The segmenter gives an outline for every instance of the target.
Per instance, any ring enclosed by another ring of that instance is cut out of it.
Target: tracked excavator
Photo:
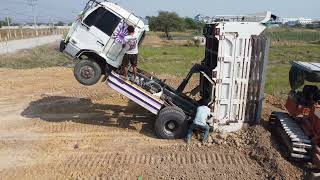
[[[290,159],[301,162],[312,162],[316,170],[320,168],[320,91],[319,87],[320,77],[320,63],[304,62],[294,61],[290,63],[292,66],[289,73],[289,78],[291,89],[292,89],[289,94],[285,106],[287,112],[273,112],[270,118],[270,125],[274,133],[279,139],[286,149],[285,155],[287,155]]]

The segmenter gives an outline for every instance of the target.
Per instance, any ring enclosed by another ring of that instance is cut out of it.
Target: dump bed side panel
[[[252,36],[252,52],[250,70],[248,89],[247,95],[247,99],[246,116],[245,118],[247,122],[254,123],[259,123],[261,119],[261,115],[263,102],[264,98],[264,89],[266,73],[268,61],[268,57],[269,47],[270,41],[264,33],[259,36]]]

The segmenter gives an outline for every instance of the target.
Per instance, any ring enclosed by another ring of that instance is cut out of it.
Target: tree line
[[[164,32],[167,39],[171,39],[170,32],[174,31],[178,31],[193,30],[201,31],[204,25],[204,23],[202,22],[198,22],[193,19],[188,17],[184,18],[185,17],[180,17],[177,13],[173,12],[164,11],[160,11],[158,15],[159,16],[148,16],[147,19],[149,22],[149,27],[151,31],[159,31]]]
[[[12,25],[12,18],[8,17],[6,17],[2,20],[0,20],[0,29],[3,25],[4,26]]]

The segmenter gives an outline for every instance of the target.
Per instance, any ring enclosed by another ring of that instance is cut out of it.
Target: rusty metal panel
[[[267,38],[265,34],[258,36],[252,36],[252,52],[250,68],[249,82],[249,86],[247,94],[248,94],[247,98],[246,117],[246,121],[249,123],[259,123],[261,119],[261,114],[264,97],[264,87],[265,83],[266,71],[268,60],[269,43],[270,43],[269,39]]]

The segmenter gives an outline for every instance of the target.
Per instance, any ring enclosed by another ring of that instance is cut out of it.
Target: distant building
[[[305,26],[312,23],[312,19],[310,18],[306,18],[301,17],[297,18],[284,18],[282,19],[282,23],[287,25],[290,26],[302,25]]]
[[[199,14],[195,16],[194,19],[196,22],[202,22],[206,23],[210,21],[211,19],[211,17],[202,15],[203,14]]]
[[[309,28],[313,29],[320,28],[320,20],[316,20],[318,21],[314,21],[310,24],[307,24],[306,27]]]
[[[195,16],[194,19],[196,22],[201,22],[204,18],[205,17],[201,14],[199,14]]]
[[[312,23],[312,19],[308,18],[298,18],[298,23],[302,25],[304,25],[311,24]]]

